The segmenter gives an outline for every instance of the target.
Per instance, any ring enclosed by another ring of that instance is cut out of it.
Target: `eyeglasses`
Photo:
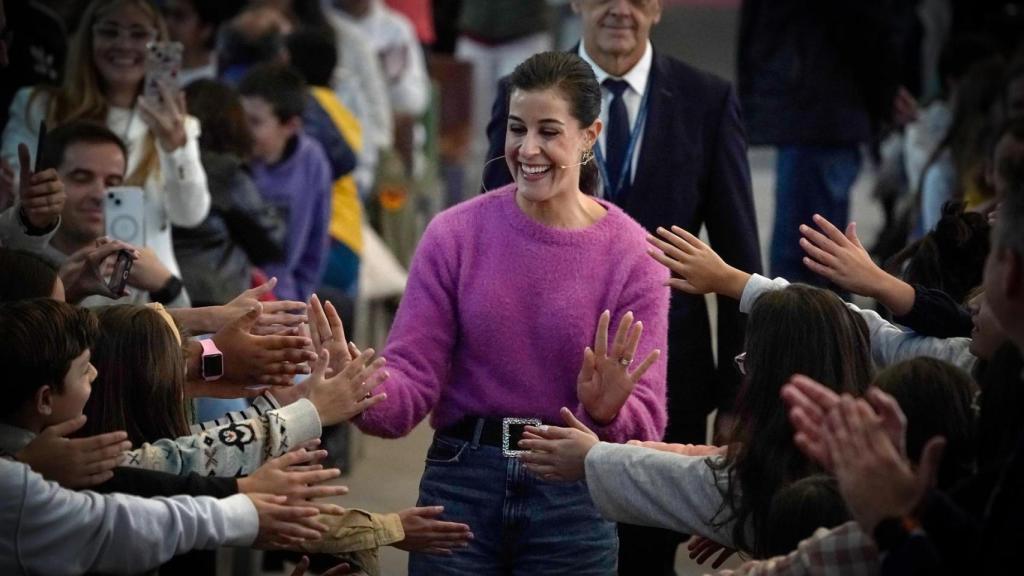
[[[140,45],[144,45],[157,39],[157,33],[154,29],[137,26],[129,27],[123,27],[115,24],[105,23],[99,23],[93,26],[92,31],[95,39],[110,43],[112,43],[123,37],[131,44]]]
[[[746,374],[745,362],[746,356],[746,352],[742,352],[734,357],[734,362],[740,374],[745,376]]]

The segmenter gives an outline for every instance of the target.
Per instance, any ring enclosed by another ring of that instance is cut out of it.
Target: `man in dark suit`
[[[604,92],[601,118],[605,126],[595,150],[604,181],[603,196],[617,204],[653,234],[657,228],[678,225],[696,234],[706,224],[712,246],[727,262],[745,271],[760,272],[761,262],[744,131],[736,93],[728,82],[652,50],[648,34],[661,15],[661,0],[577,0],[571,4],[583,21],[583,40],[575,50],[592,65]],[[713,357],[710,325],[704,299],[676,293],[672,300],[668,357],[669,419],[666,442],[705,443],[706,417],[716,407],[728,412],[741,378],[732,360],[743,348],[743,321],[733,300],[718,299],[718,367]],[[673,574],[675,550],[682,537],[670,533],[620,526],[620,574]],[[489,160],[503,155],[508,107],[507,82],[502,80],[488,127],[490,145]],[[504,161],[492,161],[485,168],[485,187],[490,190],[512,181]]]

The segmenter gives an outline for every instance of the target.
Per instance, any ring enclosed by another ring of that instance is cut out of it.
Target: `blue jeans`
[[[770,271],[772,276],[781,276],[792,282],[801,282],[821,286],[827,285],[824,280],[804,266],[802,259],[805,254],[799,243],[800,236],[799,227],[802,223],[816,228],[812,220],[813,214],[820,214],[842,230],[848,222],[850,192],[860,168],[860,153],[858,147],[854,146],[786,146],[778,148],[776,170],[776,199],[775,218],[770,253]]]
[[[618,542],[614,523],[604,520],[597,511],[584,482],[566,483],[547,482],[529,475],[518,459],[504,457],[499,448],[437,435],[428,451],[425,470],[421,482],[418,506],[444,505],[445,510],[442,516],[446,520],[468,523],[475,537],[468,547],[448,556],[410,554],[409,576],[468,575],[613,575],[616,571]]]

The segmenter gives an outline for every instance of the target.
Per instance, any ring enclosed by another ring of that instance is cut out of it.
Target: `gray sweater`
[[[724,488],[725,474],[718,472],[718,480],[709,465],[713,461],[720,461],[721,456],[699,457],[686,456],[636,446],[601,442],[591,449],[585,459],[586,479],[591,497],[602,516],[613,521],[670,529],[678,532],[701,535],[729,547],[733,546],[731,521],[717,527],[713,525],[729,518],[730,513],[727,509],[719,519],[715,517],[724,502],[719,488]]]
[[[948,362],[970,373],[978,359],[969,350],[971,339],[962,337],[940,338],[925,336],[912,331],[905,330],[885,320],[875,311],[861,309],[853,304],[846,303],[847,307],[861,316],[867,324],[870,334],[871,351],[873,360],[879,368],[917,357],[930,357]],[[769,279],[754,273],[744,288],[740,302],[740,312],[748,314],[759,297],[768,291],[782,289],[789,285],[788,281],[782,278]]]
[[[108,573],[139,573],[159,566],[175,555],[195,549],[212,549],[223,545],[250,546],[256,538],[259,520],[255,507],[246,495],[237,495],[220,500],[208,497],[141,498],[119,494],[103,495],[88,491],[74,492],[45,480],[22,463],[0,457],[0,530],[0,573],[7,575],[42,574],[49,576],[80,574],[92,570]]]

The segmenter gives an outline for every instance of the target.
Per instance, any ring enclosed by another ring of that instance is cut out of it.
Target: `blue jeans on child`
[[[804,224],[816,228],[812,220],[813,214],[820,214],[842,230],[848,224],[850,192],[860,169],[860,153],[857,145],[837,146],[783,146],[778,148],[776,166],[776,197],[775,218],[770,253],[770,272],[772,276],[781,276],[792,282],[801,282],[821,286],[827,284],[824,280],[805,266],[802,261],[805,254],[799,243],[800,236],[799,225]]]
[[[604,520],[596,510],[585,482],[563,483],[548,482],[530,475],[517,458],[504,457],[500,448],[436,434],[427,454],[425,470],[421,480],[418,506],[444,505],[443,519],[467,523],[475,537],[468,547],[448,556],[410,554],[409,576],[465,575],[470,576],[497,575],[545,575],[608,576],[616,573],[618,542],[614,523]]]

